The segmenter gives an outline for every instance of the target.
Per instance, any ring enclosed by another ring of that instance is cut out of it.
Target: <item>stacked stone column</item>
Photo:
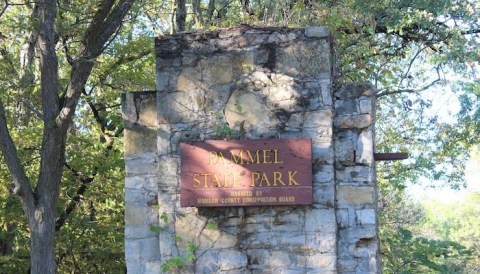
[[[377,194],[375,179],[374,140],[375,94],[375,90],[372,85],[364,83],[353,83],[345,86],[334,93],[335,107],[334,129],[335,149],[336,210],[339,235],[338,242],[338,272],[343,273],[377,273],[379,269],[379,260],[378,223],[376,211]]]

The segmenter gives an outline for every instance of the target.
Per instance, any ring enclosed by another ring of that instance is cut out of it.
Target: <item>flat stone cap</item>
[[[305,29],[305,36],[315,38],[322,38],[329,37],[330,34],[328,29],[324,27],[317,26],[315,27],[310,27]]]

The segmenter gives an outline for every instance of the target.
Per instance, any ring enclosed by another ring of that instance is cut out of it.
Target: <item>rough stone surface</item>
[[[305,36],[310,37],[312,37],[325,38],[329,36],[329,32],[327,28],[323,27],[310,27],[306,29],[305,30]]]
[[[323,273],[376,273],[379,269],[375,174],[373,157],[374,143],[375,90],[369,83],[352,83],[334,91],[332,84],[332,43],[328,30],[322,27],[313,27],[305,29],[238,27],[207,32],[183,33],[156,39],[155,44],[157,70],[156,79],[157,92],[127,93],[123,99],[123,116],[125,124],[125,154],[126,168],[125,191],[125,253],[128,273],[161,273],[161,268],[172,258],[178,258],[183,262],[177,273]],[[179,147],[180,142],[218,139],[265,139],[270,138],[312,138],[313,204],[308,206],[242,207],[208,208],[180,207],[179,198],[180,181],[179,176],[181,163]],[[195,258],[192,262],[186,259],[194,253]]]
[[[155,152],[157,148],[155,140],[156,138],[157,132],[153,129],[148,128],[144,127],[133,127],[133,128],[125,130],[124,135],[124,152],[126,156],[130,156],[138,154],[142,154],[148,152]]]
[[[360,129],[365,128],[371,125],[373,120],[372,121],[372,116],[368,114],[362,114],[358,115],[344,115],[335,117],[334,121],[334,125],[339,128],[345,129],[348,128],[353,128]]]
[[[374,143],[373,134],[371,130],[366,130],[368,131],[364,131],[359,135],[356,146],[356,152],[357,150],[355,161],[359,164],[364,164],[369,166],[373,165],[374,161],[373,152],[374,147]]]
[[[339,203],[352,205],[373,204],[374,200],[374,191],[373,187],[367,187],[345,186],[339,186],[337,189],[337,198]]]

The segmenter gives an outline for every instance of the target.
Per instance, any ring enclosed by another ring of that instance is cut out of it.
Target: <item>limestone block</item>
[[[133,126],[128,129],[126,128],[124,131],[124,150],[125,156],[131,156],[141,154],[148,152],[155,152],[157,148],[156,140],[156,130],[144,127],[138,126]]]
[[[276,86],[268,88],[267,104],[273,108],[279,108],[285,110],[289,112],[299,110],[301,99],[300,101],[301,94],[295,89],[290,86],[281,86],[279,87]]]
[[[365,166],[348,166],[350,167],[345,167],[344,169],[336,171],[336,179],[341,182],[365,182],[369,183],[373,182],[373,170],[371,167]]]
[[[271,73],[271,78],[274,83],[279,86],[283,84],[286,85],[293,84],[295,79],[294,77],[287,75],[279,73]]]
[[[301,94],[298,90],[293,87],[289,85],[282,85],[278,86],[275,86],[269,87],[268,100],[278,103],[279,103],[284,100],[292,100],[296,98],[300,98]]]
[[[137,157],[127,157],[126,160],[125,164],[126,164],[125,168],[127,176],[142,174],[156,174],[157,168],[157,164],[156,160],[155,153],[144,153]]]
[[[253,233],[251,234],[258,233],[268,231],[269,231],[272,229],[272,225],[273,224],[269,223],[259,221],[256,223],[246,223],[242,229],[243,232],[248,233]],[[266,236],[270,236],[272,235],[268,235]]]
[[[349,210],[347,209],[337,209],[336,213],[337,221],[338,226],[340,229],[348,227],[350,223],[349,220]]]
[[[343,242],[348,243],[349,243],[351,248],[349,248],[350,252],[350,253],[355,251],[355,249],[359,244],[359,240],[362,239],[362,241],[366,241],[367,239],[371,239],[376,238],[377,234],[375,226],[371,225],[370,226],[356,227],[350,227],[345,229],[341,229],[340,232],[340,237]]]
[[[263,268],[268,262],[270,254],[270,250],[265,249],[261,248],[262,249],[250,249],[246,251],[248,257],[250,261],[250,265],[248,266],[255,268]]]
[[[145,271],[145,267],[143,262],[142,262],[131,260],[132,255],[126,252],[125,253],[127,273],[144,273]],[[128,245],[128,242],[125,244]]]
[[[328,29],[324,27],[317,26],[315,27],[310,27],[305,29],[305,36],[313,38],[322,38],[329,37],[329,31]]]
[[[296,265],[297,267],[301,267],[304,268],[306,264],[307,260],[306,256],[298,255],[297,255],[295,259],[296,259]]]
[[[170,141],[172,134],[170,129],[170,125],[163,124],[161,125],[160,125],[157,131],[157,150],[159,155],[162,156],[166,155],[171,152],[171,148]]]
[[[205,89],[209,88],[205,85],[205,84],[201,82],[201,71],[196,68],[188,67],[184,69],[183,69],[177,79],[176,85],[176,89],[179,91],[188,92],[192,90]]]
[[[307,128],[315,128],[324,126],[329,127],[331,127],[332,123],[332,118],[333,114],[332,114],[331,110],[327,109],[328,110],[322,110],[307,112],[305,114],[304,123],[304,127]]]
[[[162,262],[159,260],[155,260],[153,261],[147,261],[145,264],[145,270],[146,271],[140,273],[148,274],[159,274],[159,270],[161,270]],[[126,272],[129,273],[139,273],[141,272]]]
[[[333,166],[328,164],[322,164],[318,169],[316,168],[317,171],[313,173],[314,179],[314,184],[332,183],[334,179],[334,173]]]
[[[350,272],[354,273],[357,266],[357,260],[351,259],[339,259],[337,264],[339,273],[346,273]]]
[[[344,115],[336,116],[334,119],[334,125],[339,128],[343,129],[352,128],[362,129],[372,125],[373,121],[372,116],[368,114],[361,114],[359,115]]]
[[[156,200],[156,193],[150,192],[148,192],[143,189],[129,189],[129,190],[125,192],[125,202],[129,204],[145,205],[150,204],[151,200]]]
[[[365,187],[343,186],[338,186],[337,191],[337,200],[339,204],[359,205],[368,204],[373,204],[374,200],[374,187]]]
[[[157,233],[157,232],[152,231],[151,227],[153,226],[151,225],[127,225],[125,228],[125,238],[128,239],[139,239],[144,238],[155,237]]]
[[[183,242],[197,242],[197,237],[202,231],[205,226],[207,219],[203,217],[189,214],[182,216],[178,216],[175,220],[175,229],[176,235],[182,238]]]
[[[217,249],[232,248],[236,245],[238,239],[234,236],[215,229],[204,228],[206,220],[202,218],[196,217],[188,216],[188,218],[183,217],[181,221],[177,219],[176,226],[176,233],[180,236],[186,241],[198,242],[200,249],[204,249],[213,248]],[[201,236],[197,238],[199,234]]]
[[[351,255],[358,258],[362,258],[361,261],[363,258],[364,269],[368,269],[369,267],[369,262],[368,258],[369,258],[374,254],[375,254],[378,249],[378,242],[375,238],[371,238],[363,239],[365,238],[361,238],[355,243],[351,243],[349,246],[349,251]],[[360,266],[361,262],[359,265]]]
[[[161,124],[188,123],[192,123],[197,122],[201,113],[204,102],[204,95],[202,91],[198,90],[191,90],[188,92],[165,92],[159,93],[157,102],[158,116],[158,122]]]
[[[206,59],[200,60],[199,65],[202,71],[202,78],[208,86],[212,86],[218,84],[224,84],[233,81],[233,60],[231,56],[223,55],[216,55]]]
[[[321,143],[319,142],[312,142],[313,147],[312,148],[312,159],[317,162],[319,163],[326,164],[333,164],[334,152],[331,144],[331,140],[328,142]]]
[[[158,236],[159,248],[160,253],[162,262],[166,262],[167,259],[172,256],[177,256],[178,254],[178,249],[176,243],[175,235],[174,234],[173,229],[166,228],[162,228],[162,230],[160,231]]]
[[[374,253],[371,253],[370,256],[367,256],[360,259],[359,262],[357,270],[357,272],[370,273],[378,273],[378,264],[379,264],[375,256],[374,257]],[[372,252],[375,250],[371,250]]]
[[[359,112],[359,107],[358,100],[354,99],[349,99],[351,100],[336,100],[335,103],[335,111],[336,115],[351,114],[358,114]]]
[[[282,268],[276,269],[272,269],[272,272],[270,273],[288,274],[304,274],[305,272],[305,270],[303,266],[302,267],[294,269],[288,269]],[[266,273],[262,271],[261,273]],[[310,273],[309,271],[308,273]]]
[[[369,98],[367,99],[360,99],[359,104],[360,109],[360,113],[365,114],[373,114],[372,101],[373,100]]]
[[[291,230],[285,230],[277,235],[278,239],[278,246],[284,247],[289,249],[290,250],[304,249],[305,243],[305,235],[303,234],[296,233],[292,233],[292,231],[294,232],[301,231],[301,228],[297,227],[295,229]],[[287,237],[283,236],[287,233],[290,235]]]
[[[156,58],[156,68],[171,67],[177,67],[181,65],[182,64],[181,59],[182,58],[168,58],[162,57],[164,58]]]
[[[144,262],[151,261],[155,261],[160,259],[159,246],[158,242],[158,238],[154,237],[148,237],[150,238],[137,239],[133,239],[126,241],[126,246],[125,246],[127,257],[130,261],[139,261]]]
[[[155,84],[156,82],[156,87],[158,91],[165,91],[171,88],[171,83],[170,83],[172,75],[171,71],[163,69],[162,71],[157,70],[156,79]]]
[[[361,226],[367,224],[376,224],[376,214],[374,209],[363,209],[361,210],[356,210],[356,216],[357,224]]]
[[[234,248],[237,244],[238,240],[236,236],[223,232],[221,233],[220,233],[218,238],[217,239],[213,244],[213,248],[217,249],[221,249]]]
[[[211,249],[207,250],[202,250],[201,256],[197,257],[195,266],[195,270],[194,273],[218,273],[219,271],[219,250]]]
[[[281,139],[298,138],[303,138],[304,136],[300,130],[289,128],[285,128],[283,132],[279,132],[279,135],[278,135]]]
[[[245,30],[241,28],[236,28],[238,29],[233,29],[221,30],[218,35],[219,38],[222,39],[239,36],[243,34]]]
[[[291,263],[290,256],[289,258],[289,253],[281,251],[272,251],[269,256],[268,265],[272,268],[280,268],[284,269],[288,267]]]
[[[344,87],[339,90],[335,92],[335,97],[340,98],[348,98],[355,99],[360,97],[361,96],[372,96],[376,94],[375,88],[372,84],[368,83],[351,83],[344,86]]]
[[[335,233],[336,229],[336,224],[335,209],[313,209],[306,212],[305,231],[308,232],[334,233]]]
[[[239,238],[240,247],[241,246],[252,248],[272,248],[278,245],[280,239],[280,235],[275,235],[265,228],[265,226],[261,226],[261,230],[258,230],[254,232],[248,232],[245,230],[241,230],[249,235],[246,238],[240,237]]]
[[[183,56],[182,57],[181,62],[183,66],[187,66],[192,67],[190,66],[195,66],[199,60],[199,56],[194,54],[185,53],[181,55]]]
[[[333,104],[333,100],[331,90],[331,79],[321,80],[321,91],[322,101],[325,107],[326,106],[330,106]]]
[[[321,88],[320,80],[318,79],[308,79],[310,80],[305,80],[303,83],[302,89],[306,89],[303,91],[302,90],[302,95],[306,96],[307,95],[309,94],[314,95],[314,94],[318,95],[318,89]]]
[[[127,190],[125,191],[130,191],[127,189],[141,189],[144,185],[146,182],[146,181],[143,176],[134,176],[132,177],[126,177],[125,180],[125,187]]]
[[[248,262],[247,256],[243,253],[239,251],[235,250],[223,249],[224,250],[220,250],[219,255],[218,254],[219,260],[220,270],[223,271],[240,269],[246,267]]]
[[[310,137],[312,140],[312,145],[321,145],[322,147],[329,146],[331,145],[332,139],[332,129],[331,127],[323,126],[319,126],[315,128],[303,128],[303,136],[306,137]]]
[[[312,97],[308,98],[308,110],[313,111],[315,111],[319,109],[323,106],[322,103],[321,98],[318,96],[314,96],[316,97]]]
[[[144,190],[150,193],[158,193],[158,185],[159,179],[158,181],[158,176],[154,175],[147,175],[149,176],[145,176],[145,182],[142,187]]]
[[[125,223],[127,226],[132,225],[157,224],[158,224],[158,212],[147,206],[142,206],[134,204],[126,204],[125,209]]]
[[[247,131],[260,132],[265,130],[265,128],[275,128],[279,122],[275,116],[261,101],[254,93],[244,93],[238,90],[233,93],[228,102],[225,111],[225,119],[232,129],[239,129],[243,123],[243,128]]]
[[[308,255],[307,258],[306,266],[307,268],[311,268],[319,270],[319,273],[328,273],[323,271],[332,270],[330,271],[335,270],[336,260],[337,259],[335,254],[331,253],[325,253],[323,254]]]
[[[138,249],[139,246],[138,241],[140,239],[132,239],[126,238],[125,241],[125,259],[127,262],[127,268],[131,267],[135,269],[140,268],[137,264],[139,264],[141,259],[139,250]]]
[[[291,115],[290,116],[288,121],[286,124],[287,127],[298,128],[299,128],[302,126],[303,122],[303,114],[301,113],[295,113]]]
[[[332,252],[336,247],[337,240],[336,233],[310,233],[306,235],[306,242],[305,246],[312,252],[327,253]]]
[[[301,77],[314,77],[316,78],[323,73],[330,73],[331,69],[330,54],[330,50],[328,41],[312,41],[310,42],[299,42],[294,45],[290,45],[284,48],[277,48],[275,51],[275,68],[279,70],[284,74],[292,76],[297,75]]]
[[[205,94],[206,101],[205,102],[205,109],[209,110],[215,116],[214,119],[218,121],[217,114],[222,114],[229,99],[231,95],[236,87],[235,83],[228,83],[226,84],[217,85],[208,89]]]
[[[130,123],[136,123],[138,118],[137,116],[137,112],[134,97],[135,99],[135,97],[134,93],[126,93],[124,98],[122,110],[122,116],[124,120],[129,122]]]
[[[326,184],[316,185],[315,184],[313,196],[314,194],[313,200],[314,204],[318,204],[323,205],[327,207],[332,207],[334,206],[335,196],[334,187],[333,183],[330,184]]]
[[[356,163],[363,164],[370,166],[372,166],[374,162],[374,143],[372,130],[367,130],[362,132],[359,136],[357,140],[356,149],[356,155],[355,159]]]
[[[253,79],[260,81],[263,85],[267,86],[268,85],[272,85],[273,83],[272,81],[266,73],[262,71],[256,70],[250,74]]]
[[[349,134],[342,136],[338,134],[337,133],[336,139],[334,144],[335,150],[335,157],[336,159],[339,163],[350,164],[354,163],[355,148],[356,148],[354,140],[355,136],[351,134]]]

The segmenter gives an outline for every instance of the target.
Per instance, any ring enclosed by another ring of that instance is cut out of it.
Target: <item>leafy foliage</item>
[[[457,271],[469,257],[467,249],[447,240],[455,240],[471,248],[469,243],[441,225],[436,225],[441,239],[421,238],[413,225],[423,220],[428,211],[412,204],[404,198],[403,191],[408,183],[416,183],[424,178],[440,181],[454,188],[462,187],[465,162],[472,145],[478,143],[480,116],[478,70],[475,66],[480,58],[478,49],[480,28],[478,20],[480,9],[478,1],[461,0],[379,1],[343,0],[339,1],[283,0],[267,1],[249,0],[231,1],[227,0],[189,1],[183,6],[176,1],[136,1],[117,33],[98,58],[84,90],[68,134],[66,156],[57,213],[56,259],[59,272],[123,272],[123,196],[122,192],[123,168],[121,141],[123,129],[120,112],[120,94],[126,91],[155,89],[153,42],[151,36],[169,34],[179,29],[178,22],[186,29],[212,29],[240,24],[301,27],[316,25],[328,26],[335,38],[339,83],[370,80],[377,87],[377,150],[384,152],[410,152],[410,161],[378,164],[382,234],[384,255],[387,259],[384,271],[393,273]],[[43,132],[39,70],[39,61],[28,49],[36,38],[32,34],[39,22],[35,19],[34,3],[18,1],[5,1],[0,8],[0,97],[5,104],[9,128],[27,176],[35,187],[35,176],[40,168],[39,158]],[[4,160],[0,154],[0,207],[9,209],[0,211],[0,272],[28,271],[28,230],[20,204],[13,194],[14,188]],[[55,29],[59,68],[59,95],[65,95],[72,70],[70,64],[82,50],[80,41],[100,1],[87,0],[73,1],[57,1],[58,9]],[[445,122],[429,112],[433,100],[424,96],[423,92],[434,89],[437,97],[443,96],[442,89],[448,85],[453,86],[461,104],[456,123]],[[230,138],[232,133],[219,117],[218,138]],[[185,8],[185,22],[175,21],[175,12],[182,12]],[[172,266],[179,264],[179,260],[170,262]],[[431,223],[439,221],[428,217]]]
[[[414,236],[412,231],[400,227],[395,231],[382,231],[381,236],[384,241],[385,250],[382,252],[384,268],[384,273],[460,273],[465,267],[465,261],[471,257],[471,251],[459,244],[451,241],[441,241]]]

